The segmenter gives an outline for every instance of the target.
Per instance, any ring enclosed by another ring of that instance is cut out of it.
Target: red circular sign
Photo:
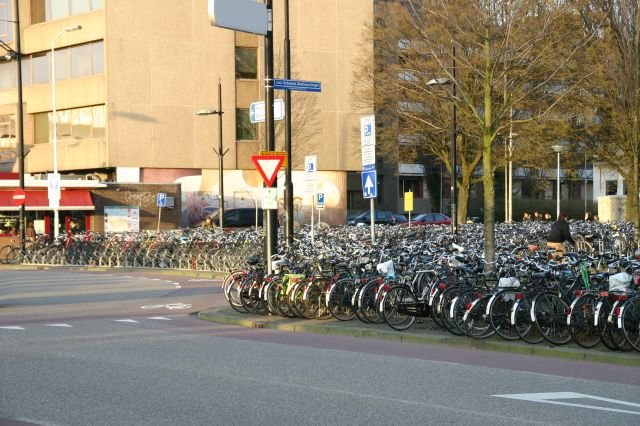
[[[18,206],[20,206],[25,203],[26,196],[25,192],[22,188],[19,188],[15,189],[12,196],[14,204]]]

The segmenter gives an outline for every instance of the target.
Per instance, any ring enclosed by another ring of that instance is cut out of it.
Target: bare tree
[[[591,40],[580,16],[569,2],[530,0],[404,0],[381,2],[372,31],[376,62],[368,68],[363,66],[362,76],[369,76],[375,88],[376,113],[382,116],[381,138],[385,141],[387,158],[399,158],[423,150],[437,157],[450,169],[450,138],[452,104],[457,107],[456,133],[460,197],[466,197],[465,188],[473,182],[474,176],[481,168],[484,193],[484,245],[486,261],[492,261],[495,256],[495,209],[494,168],[504,161],[502,156],[494,155],[494,150],[514,128],[545,119],[580,82],[573,68],[572,58]],[[399,136],[414,141],[413,151],[398,143]]]

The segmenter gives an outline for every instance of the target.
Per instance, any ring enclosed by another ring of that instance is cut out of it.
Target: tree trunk
[[[467,177],[463,176],[462,182],[458,186],[457,213],[457,223],[460,224],[465,223],[468,215],[468,208],[470,193],[470,176]]]
[[[495,199],[494,176],[492,170],[492,137],[488,134],[483,135],[484,145],[483,167],[484,173],[483,179],[484,187],[484,249],[485,261],[492,263],[495,259]]]

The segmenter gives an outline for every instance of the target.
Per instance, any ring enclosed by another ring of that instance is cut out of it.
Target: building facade
[[[226,207],[249,207],[259,202],[262,182],[250,158],[265,149],[263,125],[250,123],[250,104],[264,99],[264,37],[211,26],[208,16],[207,0],[61,0],[19,0],[19,18],[16,14],[16,0],[0,0],[0,39],[16,51],[16,20],[21,32],[22,85],[24,117],[25,173],[36,178],[54,170],[54,126],[57,131],[57,167],[63,178],[83,178],[120,183],[181,183],[184,227],[198,221],[218,203],[218,157],[214,150],[222,137],[225,185],[224,198]],[[294,191],[298,222],[311,214],[310,201],[304,190],[304,155],[316,155],[319,172],[318,191],[326,193],[323,220],[343,224],[347,206],[347,173],[360,170],[359,119],[373,110],[356,106],[352,101],[353,69],[366,51],[365,28],[374,18],[372,0],[290,0],[291,71],[294,79],[321,81],[321,93],[294,93],[292,102]],[[0,172],[17,172],[18,98],[17,58],[8,56],[0,64]],[[275,77],[282,77],[284,12],[282,0],[274,0]],[[219,82],[222,89],[222,136],[218,132],[216,117],[195,115],[198,110],[217,106]],[[276,145],[280,150],[284,146],[279,124]],[[274,98],[283,98],[282,92],[276,92]]]

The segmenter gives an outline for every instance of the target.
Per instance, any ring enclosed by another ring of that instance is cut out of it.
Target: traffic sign
[[[377,198],[377,173],[375,169],[370,171],[362,171],[362,178],[363,196],[365,199],[372,198]]]
[[[321,92],[321,82],[315,81],[296,80],[284,79],[273,79],[273,89],[284,90],[304,91],[308,92]]]
[[[158,193],[157,196],[157,207],[166,207],[166,193]]]
[[[285,151],[268,151],[263,150],[259,151],[259,156],[284,156],[285,158],[281,166],[282,167],[287,167],[287,152]]]
[[[414,199],[413,198],[413,192],[405,192],[404,195],[404,211],[410,212],[414,210],[413,203]]]
[[[258,102],[254,102],[250,104],[250,119],[251,123],[260,123],[265,121],[265,101],[260,101]],[[274,99],[274,120],[283,120],[285,115],[284,100],[282,99]]]
[[[18,189],[15,189],[12,196],[13,202],[15,205],[20,206],[24,204],[26,200],[26,195],[24,190],[20,188],[16,188]]]
[[[316,190],[317,174],[317,155],[306,155],[305,158],[305,194],[315,194]]]
[[[271,187],[276,179],[278,171],[279,171],[286,157],[281,155],[281,156],[273,155],[275,156],[267,156],[257,155],[251,157],[258,171],[262,175],[263,180],[267,187]]]
[[[325,197],[324,193],[317,193],[316,205],[316,209],[319,210],[323,210],[325,206]]]
[[[375,170],[376,165],[375,142],[375,116],[374,115],[361,117],[361,147],[362,167],[362,171],[370,171]]]

